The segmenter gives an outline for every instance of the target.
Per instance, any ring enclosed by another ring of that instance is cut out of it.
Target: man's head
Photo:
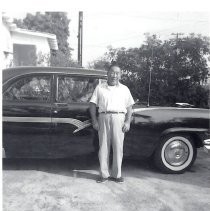
[[[109,69],[107,74],[108,76],[108,84],[109,86],[113,86],[118,85],[119,81],[121,78],[121,70],[119,66],[115,65],[111,65]]]

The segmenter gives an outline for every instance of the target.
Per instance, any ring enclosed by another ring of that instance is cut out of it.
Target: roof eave
[[[27,30],[19,28],[14,28],[10,30],[12,31],[10,32],[14,32],[17,33],[30,35],[35,36],[47,38],[50,48],[50,49],[54,50],[58,50],[58,46],[57,39],[55,34],[46,33],[35,31]]]

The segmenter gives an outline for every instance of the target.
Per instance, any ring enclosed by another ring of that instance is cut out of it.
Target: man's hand
[[[93,128],[98,131],[99,130],[99,126],[98,121],[96,121],[92,123]]]
[[[98,131],[99,130],[99,126],[96,114],[96,104],[92,103],[90,103],[90,112],[92,121],[92,125],[94,129]]]
[[[122,130],[124,133],[129,131],[130,127],[131,118],[132,112],[132,105],[126,108],[127,109],[127,113],[126,113],[124,125],[123,124]]]
[[[124,122],[124,124],[122,128],[122,130],[124,133],[129,131],[130,127],[130,122]]]

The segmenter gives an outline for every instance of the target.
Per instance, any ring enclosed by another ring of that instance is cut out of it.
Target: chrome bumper
[[[207,139],[203,141],[204,145],[203,148],[206,153],[210,152],[210,139]]]

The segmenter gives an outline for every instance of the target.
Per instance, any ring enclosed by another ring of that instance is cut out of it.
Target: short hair
[[[108,71],[109,71],[114,67],[119,67],[117,68],[121,69],[119,65],[115,62],[114,62],[109,66]]]

